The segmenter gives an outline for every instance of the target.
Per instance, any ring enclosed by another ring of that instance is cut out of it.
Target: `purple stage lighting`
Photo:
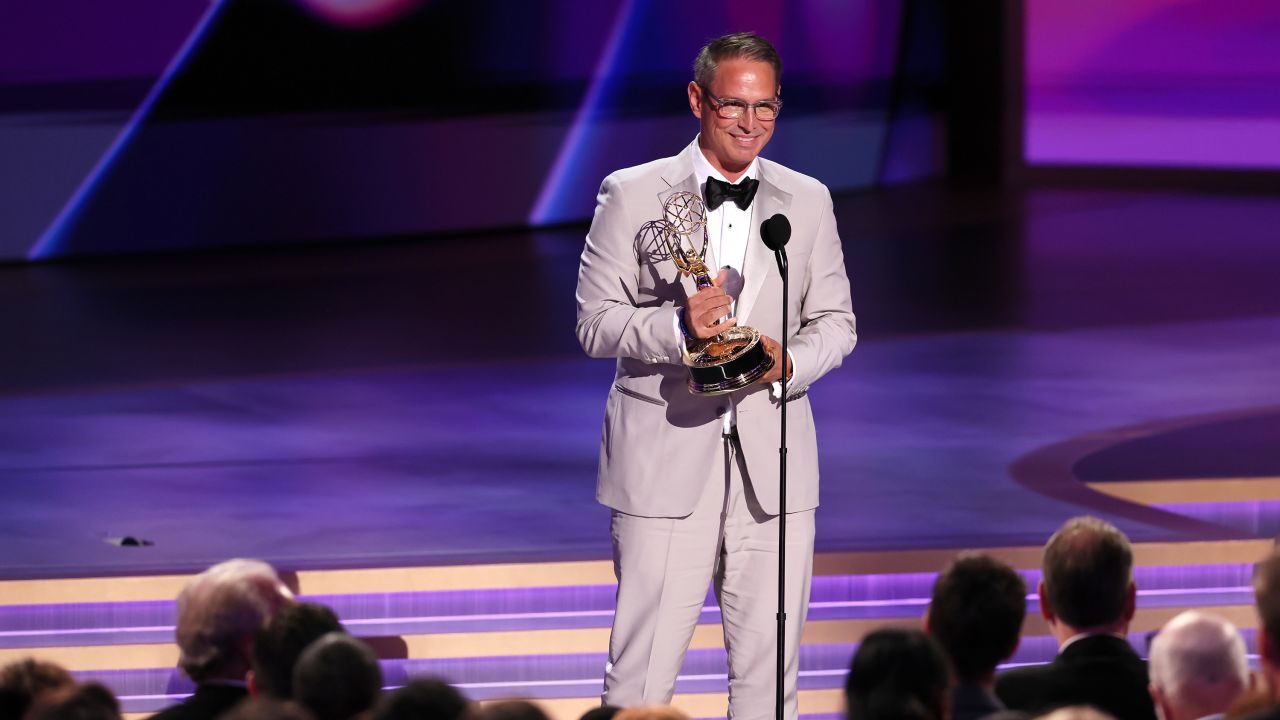
[[[1104,13],[1094,4],[1065,0],[1040,0],[1025,5],[1025,159],[1029,164],[1194,167],[1255,170],[1280,168],[1280,96],[1274,90],[1280,77],[1280,56],[1275,51],[1275,39],[1280,31],[1280,5],[1273,3],[1143,0],[1108,5]]]

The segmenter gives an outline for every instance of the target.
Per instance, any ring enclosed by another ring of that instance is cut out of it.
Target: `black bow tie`
[[[706,182],[705,192],[707,210],[713,211],[720,207],[726,200],[732,200],[740,209],[745,210],[750,206],[758,188],[759,180],[748,178],[737,184],[732,184],[709,177]]]

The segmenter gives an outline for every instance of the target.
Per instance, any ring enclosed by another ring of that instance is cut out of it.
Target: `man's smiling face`
[[[737,119],[724,119],[717,114],[715,104],[696,83],[689,83],[688,94],[691,110],[700,121],[700,146],[710,163],[730,181],[736,181],[763,149],[773,134],[775,121],[762,122],[756,118],[754,111],[748,110]],[[778,99],[778,88],[773,67],[767,62],[738,58],[731,58],[718,63],[709,91],[717,98],[742,100],[749,105],[761,101]]]

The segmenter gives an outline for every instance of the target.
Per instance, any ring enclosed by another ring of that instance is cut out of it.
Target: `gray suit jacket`
[[[596,499],[619,512],[648,517],[682,517],[690,513],[722,457],[722,417],[731,402],[736,405],[738,431],[751,485],[764,512],[778,513],[779,404],[760,383],[726,396],[703,397],[690,394],[673,317],[696,290],[692,278],[682,277],[664,250],[638,235],[643,223],[662,217],[662,202],[670,193],[681,190],[699,194],[699,179],[693,175],[692,153],[699,152],[695,141],[679,155],[615,172],[603,181],[580,265],[577,292],[577,336],[588,356],[618,358],[615,382],[607,398]],[[745,284],[735,307],[738,321],[780,341],[782,280],[771,251],[759,239],[759,223],[777,213],[786,214],[793,229],[788,251],[791,294],[788,311],[788,341],[795,368],[788,399],[788,512],[811,509],[818,505],[818,470],[816,436],[807,391],[812,383],[842,362],[857,341],[849,287],[829,191],[816,180],[761,158],[750,240],[743,270]],[[708,252],[707,265],[718,267]]]

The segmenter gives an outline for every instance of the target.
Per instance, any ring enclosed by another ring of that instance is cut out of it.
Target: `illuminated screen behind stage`
[[[1024,158],[1029,165],[1099,165],[1267,170],[1280,169],[1280,2],[1247,0],[1029,0],[1025,4],[1024,67],[1025,97]]]
[[[784,59],[784,116],[765,155],[824,180],[834,191],[870,186],[880,173],[902,11],[901,2],[790,3],[731,0],[700,2],[695,13],[682,0],[444,2],[440,0],[189,0],[43,0],[19,6],[0,28],[0,153],[9,160],[0,169],[0,258],[18,259],[234,245],[359,239],[494,228],[540,226],[589,219],[600,180],[612,170],[679,152],[697,131],[683,95],[694,53],[709,37],[749,28],[775,40]]]

